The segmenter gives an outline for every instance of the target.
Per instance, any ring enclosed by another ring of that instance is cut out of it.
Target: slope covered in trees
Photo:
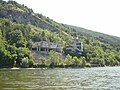
[[[44,66],[51,66],[49,67],[58,66],[64,66],[68,67],[69,66],[73,66],[71,67],[77,66],[81,67],[88,66],[95,64],[100,65],[98,66],[110,65],[114,66],[115,65],[119,65],[120,61],[120,38],[118,37],[108,35],[100,33],[87,30],[83,28],[73,26],[61,24],[56,22],[49,18],[44,16],[41,14],[37,14],[33,12],[33,10],[23,5],[21,5],[14,1],[10,1],[6,2],[2,0],[0,0],[0,67],[35,67],[39,66],[35,64],[33,60],[33,56],[31,52],[31,49],[35,41],[36,42],[45,41],[58,43],[62,43],[65,51],[67,49],[66,45],[73,43],[77,32],[79,39],[80,42],[81,40],[84,44],[84,50],[81,55],[77,54],[77,52],[72,48],[70,48],[69,52],[66,53],[62,56],[57,53],[58,52],[50,51],[49,56],[41,57],[41,63],[39,63],[39,65]],[[63,57],[64,56],[67,58],[63,59]]]

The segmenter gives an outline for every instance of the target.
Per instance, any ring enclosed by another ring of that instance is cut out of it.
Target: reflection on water
[[[99,68],[93,68],[75,69],[44,69],[46,70],[38,69],[0,69],[0,90],[7,90],[5,89],[11,90],[15,89],[20,90],[120,90],[120,67],[105,67],[101,68],[101,67]]]

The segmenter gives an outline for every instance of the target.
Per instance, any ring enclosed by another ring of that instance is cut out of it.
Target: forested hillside
[[[76,37],[76,33],[78,36],[80,41],[84,43],[84,50],[80,56],[73,48],[69,48],[69,52],[65,53],[61,56],[56,52],[52,51],[50,52],[48,56],[42,57],[41,62],[39,65],[46,66],[52,65],[53,66],[78,66],[82,67],[86,66],[90,66],[93,64],[98,64],[99,66],[103,66],[108,65],[106,66],[112,65],[110,66],[119,65],[120,63],[120,38],[118,37],[108,35],[100,33],[87,30],[83,28],[72,26],[58,23],[49,18],[44,16],[41,14],[37,14],[33,12],[33,10],[23,5],[21,5],[14,1],[10,1],[6,2],[2,0],[0,0],[0,67],[37,67],[33,60],[33,56],[31,52],[32,45],[36,42],[45,41],[59,43],[63,44],[64,50],[68,49],[66,46],[74,42],[74,38]],[[67,57],[64,59],[61,57],[63,56]]]

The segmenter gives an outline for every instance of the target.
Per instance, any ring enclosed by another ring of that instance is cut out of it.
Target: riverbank
[[[37,64],[38,63],[34,64],[30,67],[0,67],[3,69],[7,69],[5,68],[17,70],[18,69],[24,68],[29,69],[33,69],[37,68],[42,69],[55,68],[84,68],[97,67],[109,67],[120,66],[120,65],[113,65],[115,66],[111,65],[107,65],[109,66],[105,65],[94,64],[86,63],[87,64],[83,65],[84,64],[78,65],[73,64],[69,65],[60,64],[62,65],[56,65],[53,63],[49,64],[51,65]]]

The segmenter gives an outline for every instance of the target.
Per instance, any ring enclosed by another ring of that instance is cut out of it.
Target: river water
[[[59,68],[53,69],[0,69],[0,90],[120,90],[120,67],[99,67],[95,68],[88,68],[70,69],[72,68],[66,69],[57,69]]]

